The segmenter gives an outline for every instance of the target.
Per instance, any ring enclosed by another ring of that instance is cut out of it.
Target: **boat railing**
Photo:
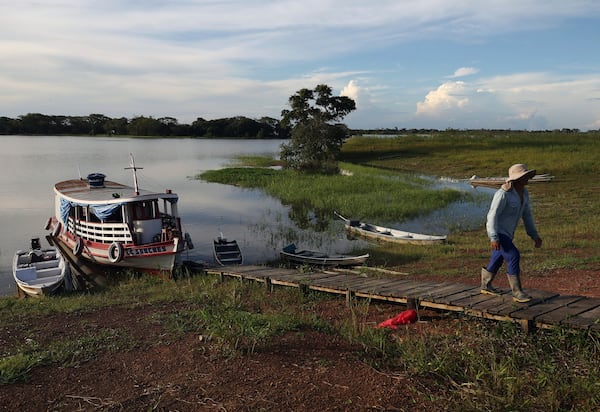
[[[133,239],[129,227],[124,223],[95,223],[78,220],[76,224],[73,219],[69,217],[68,228],[70,232],[82,237],[82,238],[98,242],[107,243],[117,242],[132,243]]]

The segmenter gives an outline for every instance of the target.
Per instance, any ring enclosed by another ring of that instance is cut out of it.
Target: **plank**
[[[537,319],[537,321],[551,324],[562,324],[564,320],[583,312],[590,310],[596,307],[600,306],[600,298],[591,298],[583,297],[581,299],[564,307],[559,310],[540,315]]]
[[[450,284],[446,283],[434,290],[433,289],[427,298],[433,302],[447,302],[449,297],[456,294],[464,292],[468,290],[472,290],[474,287],[469,285],[463,284]]]
[[[390,282],[389,281],[388,279],[374,278],[365,278],[365,280],[362,284],[357,286],[354,291],[366,292],[364,291],[370,291],[374,288],[379,287],[381,287]]]
[[[351,288],[355,286],[360,286],[365,281],[352,275],[339,275],[336,277],[319,279],[312,283],[312,284],[320,286],[328,286],[337,287],[341,290],[346,290]]]
[[[395,281],[386,287],[376,291],[377,293],[386,294],[396,294],[396,296],[403,296],[413,293],[411,292],[417,293],[420,291],[427,289],[432,289],[431,283],[420,282],[412,280],[398,280],[400,281]]]
[[[472,305],[471,308],[478,311],[489,313],[493,312],[496,307],[504,304],[505,302],[510,301],[512,302],[512,295],[510,291],[500,289],[501,294],[496,296],[494,295],[488,295],[490,299],[477,302]]]
[[[573,316],[566,319],[561,323],[570,327],[585,329],[592,327],[595,330],[599,330],[598,327],[600,324],[600,307],[596,307],[594,308],[577,314]]]
[[[310,282],[314,280],[331,276],[331,274],[321,273],[323,272],[302,273],[298,272],[296,273],[288,274],[284,274],[276,276],[271,277],[272,281],[278,280],[285,281],[295,281],[301,283],[305,283]]]
[[[454,303],[461,299],[472,296],[481,294],[480,291],[480,287],[478,286],[468,287],[470,286],[462,285],[467,287],[461,292],[456,293],[443,297],[438,297],[436,302],[443,303],[449,305],[458,306]]]
[[[479,293],[474,295],[466,296],[464,298],[452,301],[455,306],[461,306],[467,308],[482,310],[481,306],[488,307],[497,305],[503,303],[503,298],[500,296],[496,296],[485,294]],[[492,304],[489,303],[492,302]]]
[[[374,293],[385,294],[390,293],[392,290],[396,292],[400,289],[407,290],[421,285],[422,283],[409,280],[391,280],[387,284],[377,288],[373,290]]]
[[[568,305],[576,302],[584,298],[580,296],[556,296],[544,302],[541,302],[534,305],[523,308],[511,313],[511,316],[518,319],[534,320],[541,315],[547,313],[558,310]]]
[[[417,287],[410,289],[406,291],[407,297],[412,298],[427,300],[432,293],[440,287],[443,283],[425,283]]]

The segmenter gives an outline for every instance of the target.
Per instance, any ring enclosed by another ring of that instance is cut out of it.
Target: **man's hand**
[[[496,250],[500,250],[500,242],[498,241],[491,241],[491,247],[492,249],[498,251]]]

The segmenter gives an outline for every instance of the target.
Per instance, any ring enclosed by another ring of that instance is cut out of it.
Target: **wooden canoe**
[[[369,254],[357,255],[358,256],[346,255],[329,254],[317,251],[298,249],[295,244],[290,244],[283,248],[280,255],[283,260],[293,263],[321,266],[354,266],[364,264],[369,257]]]
[[[366,238],[381,241],[410,244],[417,244],[422,245],[442,243],[446,241],[447,236],[443,235],[430,235],[411,232],[380,226],[355,220],[350,220],[335,212],[336,216],[345,222],[345,227],[349,232],[357,234]]]

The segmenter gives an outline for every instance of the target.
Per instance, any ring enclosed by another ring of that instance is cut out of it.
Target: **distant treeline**
[[[273,139],[288,138],[289,130],[281,128],[279,120],[267,117],[256,120],[241,116],[211,120],[199,118],[191,124],[180,124],[175,118],[169,117],[156,118],[141,116],[128,119],[124,117],[118,118],[113,118],[100,114],[91,114],[87,116],[75,116],[47,115],[36,113],[30,113],[16,118],[0,117],[0,135],[116,135],[139,136],[159,136],[163,137],[176,136],[211,137],[215,138],[232,137],[255,139]]]
[[[140,116],[129,119],[124,117],[113,118],[100,114],[92,114],[85,116],[46,115],[38,113],[30,113],[16,118],[0,117],[0,135],[108,135],[178,137],[230,138],[267,139],[285,139],[290,137],[290,130],[281,126],[278,119],[267,117],[253,119],[242,116],[209,120],[198,118],[190,124],[180,124],[175,118],[169,117],[156,118]],[[338,126],[346,129],[347,135],[399,135],[443,133],[463,133],[468,130],[454,129],[447,129],[443,131],[435,129],[404,129],[394,128],[368,129],[348,129],[345,125],[339,124]],[[537,133],[553,132],[568,133],[580,133],[580,129],[561,129],[557,130],[537,131]],[[485,134],[489,133],[506,132],[508,130],[493,130],[486,129],[474,131]]]

